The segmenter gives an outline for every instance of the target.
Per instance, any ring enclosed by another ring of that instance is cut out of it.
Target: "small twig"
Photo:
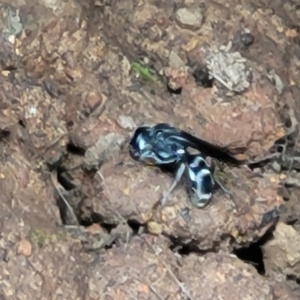
[[[107,185],[104,177],[100,170],[98,170],[97,173],[103,182],[109,195],[109,198],[112,199],[112,195],[110,191],[110,190]],[[115,212],[117,216],[123,223],[123,224],[127,224],[127,222],[125,218],[117,211],[115,211]],[[130,233],[129,230],[127,230],[126,241],[124,249],[126,251],[127,249],[130,237]]]
[[[294,133],[297,129],[298,126],[296,125],[299,125],[294,113],[295,112],[291,109],[289,109],[289,112],[292,124],[291,128],[289,129],[287,134],[290,135]],[[296,157],[291,157],[291,159],[289,162],[289,166],[287,172],[288,175],[291,173],[294,163]],[[299,131],[298,129],[297,136],[295,139],[295,144],[296,146],[299,139]],[[283,183],[283,186],[286,185],[289,177],[287,176],[286,177]],[[286,148],[285,146],[285,150],[282,154],[283,157],[285,157],[285,154]],[[287,144],[287,137],[286,139],[286,146]]]
[[[175,282],[179,287],[180,291],[187,296],[189,300],[193,300],[193,299],[190,294],[184,286],[177,278],[176,276],[166,263],[162,260],[156,252],[154,248],[148,242],[143,236],[140,236],[140,237],[146,244],[163,265],[164,266],[168,273]],[[141,213],[138,207],[136,207],[136,210],[140,213]]]
[[[90,117],[97,116],[99,118],[101,117],[104,112],[106,103],[107,101],[107,97],[105,96],[101,98],[103,99],[103,100],[99,107],[95,109],[96,110],[92,112],[90,116]]]
[[[28,259],[26,261],[30,266],[33,270],[37,274],[39,275],[42,281],[42,282],[41,286],[43,290],[47,290],[46,286],[49,287],[49,284],[44,275],[41,271],[38,270],[31,261],[32,260]]]
[[[160,296],[156,290],[155,291],[154,286],[153,288],[151,284],[150,283],[149,287],[154,294],[159,298],[157,299],[164,300],[162,296]]]
[[[243,262],[256,266],[260,265],[259,264],[252,261],[245,260],[242,260]]]
[[[258,160],[251,160],[247,162],[247,166],[250,167],[254,165],[266,164],[268,162],[274,159],[278,159],[280,157],[280,153],[277,152],[269,154]]]
[[[229,85],[219,76],[213,73],[211,73],[212,77],[213,77],[224,86],[225,86],[228,90],[233,91],[235,90]]]
[[[59,186],[59,184],[54,176],[53,172],[52,174],[51,172],[50,177],[51,181],[54,187],[57,191],[59,195],[64,202],[66,206],[70,212],[72,216],[76,223],[76,226],[78,230],[78,232],[81,236],[82,233],[78,219],[72,207],[68,202],[64,196],[63,195],[61,191],[62,187]]]
[[[156,290],[152,285],[147,282],[148,283],[146,283],[155,296],[157,296],[157,298],[161,300],[166,300],[161,296],[160,296]],[[139,282],[143,284],[145,283],[140,279],[135,277],[134,279]]]
[[[221,178],[216,176],[216,178],[214,175],[214,178],[218,186],[222,189],[225,194],[227,194],[232,197],[233,195],[233,194],[230,190],[226,189],[224,185],[221,180]]]
[[[80,226],[80,225],[78,221],[77,216],[75,214],[73,209],[66,199],[63,195],[61,191],[62,188],[58,186],[58,182],[57,184],[55,177],[54,179],[54,174],[52,174],[50,175],[52,183],[56,189],[59,194],[59,195],[62,199],[69,210],[72,216],[76,222],[79,228]]]
[[[77,229],[78,227],[77,225],[65,225],[64,227],[68,229]],[[86,227],[82,226],[79,227],[79,228],[83,231],[87,231],[88,233],[88,229]]]
[[[184,286],[177,278],[176,276],[166,263],[163,261],[155,251],[155,250],[148,242],[145,238],[141,237],[147,245],[153,252],[155,254],[166,269],[169,274],[175,282],[176,282],[180,289],[182,293],[183,293],[189,298],[187,299],[193,300],[193,299],[190,294]]]

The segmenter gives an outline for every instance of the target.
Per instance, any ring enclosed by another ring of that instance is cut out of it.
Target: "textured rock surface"
[[[200,9],[194,8],[181,8],[176,11],[176,18],[179,23],[182,27],[185,27],[193,29],[199,29],[201,25],[203,17]]]
[[[101,272],[95,268],[93,270],[93,275],[88,284],[92,287],[100,287],[104,295],[113,299],[120,297],[120,299],[153,299],[169,297],[173,299],[214,299],[218,298],[229,299],[274,299],[274,295],[278,295],[275,299],[292,299],[293,295],[279,283],[275,284],[267,279],[263,279],[256,274],[256,270],[252,267],[238,260],[236,257],[225,254],[219,254],[209,253],[201,257],[194,255],[190,255],[189,257],[175,258],[170,251],[164,251],[155,239],[146,236],[142,238],[135,238],[130,244],[125,255],[121,249],[114,249],[108,252],[103,258],[105,262],[105,267]],[[154,243],[158,246],[155,248],[156,254],[149,248],[148,243]],[[110,280],[110,278],[122,278],[120,284],[115,280]],[[137,252],[144,253],[139,258],[134,254]],[[165,268],[165,262],[170,263],[169,268]],[[96,300],[96,293],[93,293]],[[104,270],[105,276],[102,275]]]
[[[270,240],[263,246],[263,250],[265,258],[265,262],[266,272],[269,274],[273,274],[280,273],[298,278],[300,270],[300,254],[298,246],[300,242],[300,237],[298,233],[294,228],[283,223],[278,223],[274,232],[274,239]]]
[[[263,2],[258,8],[254,3],[235,0],[227,1],[108,1],[23,1],[13,0],[0,3],[0,182],[1,228],[0,251],[0,298],[9,299],[230,299],[299,299],[299,275],[296,251],[299,238],[299,159],[298,118],[299,112],[299,53],[298,12],[292,0],[282,5],[282,1]],[[156,205],[171,183],[171,177],[154,168],[145,167],[129,159],[127,143],[136,126],[166,121],[214,143],[247,147],[246,157],[265,157],[274,146],[278,151],[277,162],[253,171],[245,167],[224,169],[225,185],[233,194],[232,199],[219,190],[206,210],[192,207],[182,184],[177,188],[164,209]],[[233,250],[256,243],[263,248],[266,276],[259,275],[255,268],[257,261],[244,261],[232,255]],[[280,223],[275,227],[279,216],[287,225]],[[272,231],[274,239],[265,241]],[[288,130],[288,142],[282,144]],[[281,138],[280,146],[273,144]],[[274,248],[283,250],[274,254]],[[227,72],[220,72],[224,65]]]

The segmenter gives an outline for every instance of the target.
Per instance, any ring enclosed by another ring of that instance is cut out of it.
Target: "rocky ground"
[[[300,232],[299,175],[300,149],[298,120],[300,111],[299,68],[300,63],[299,28],[300,9],[296,1],[205,1],[192,0],[158,1],[44,0],[40,1],[2,0],[0,6],[0,86],[0,161],[1,211],[0,259],[0,299],[280,299],[300,299]],[[156,205],[172,182],[172,177],[155,168],[146,167],[132,160],[128,154],[128,142],[137,125],[167,122],[216,144],[247,147],[245,158],[256,162],[240,168],[226,167],[222,172],[232,197],[218,190],[208,208],[198,209],[191,204],[183,187],[177,188],[164,208]]]

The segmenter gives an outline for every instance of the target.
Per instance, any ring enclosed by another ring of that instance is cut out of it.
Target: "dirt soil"
[[[286,1],[130,0],[67,0],[1,0],[0,5],[0,191],[0,225],[0,299],[204,299],[300,299],[300,155],[299,126],[300,8],[296,1]],[[131,159],[128,153],[128,142],[138,125],[166,122],[216,144],[232,147],[241,146],[248,150],[243,155],[250,163],[239,168],[225,167],[221,172],[231,196],[221,190],[217,191],[208,207],[199,210],[191,204],[183,185],[174,190],[165,208],[157,205],[173,180],[171,176],[154,167],[147,167]]]

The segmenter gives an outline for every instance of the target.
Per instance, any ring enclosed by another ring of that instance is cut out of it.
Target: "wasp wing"
[[[204,156],[209,156],[225,163],[235,165],[241,165],[245,163],[245,160],[240,160],[234,157],[235,154],[240,153],[247,149],[241,147],[236,149],[231,149],[231,151],[228,147],[224,147],[217,145],[213,144],[205,140],[199,138],[183,130],[180,130],[166,123],[159,123],[153,127],[153,133],[156,134],[160,133],[163,137],[165,141],[168,141],[168,143],[172,143],[183,146],[185,148],[191,147],[197,150]]]
[[[232,151],[225,147],[213,144],[205,140],[199,138],[189,133],[184,131],[180,131],[179,135],[179,139],[185,141],[186,145],[199,151],[204,156],[208,156],[216,159],[225,163],[231,164],[234,165],[240,165],[245,164],[246,160],[240,160],[234,157],[233,154],[236,154],[237,150],[242,151],[246,149],[244,148],[236,149],[236,151]]]

